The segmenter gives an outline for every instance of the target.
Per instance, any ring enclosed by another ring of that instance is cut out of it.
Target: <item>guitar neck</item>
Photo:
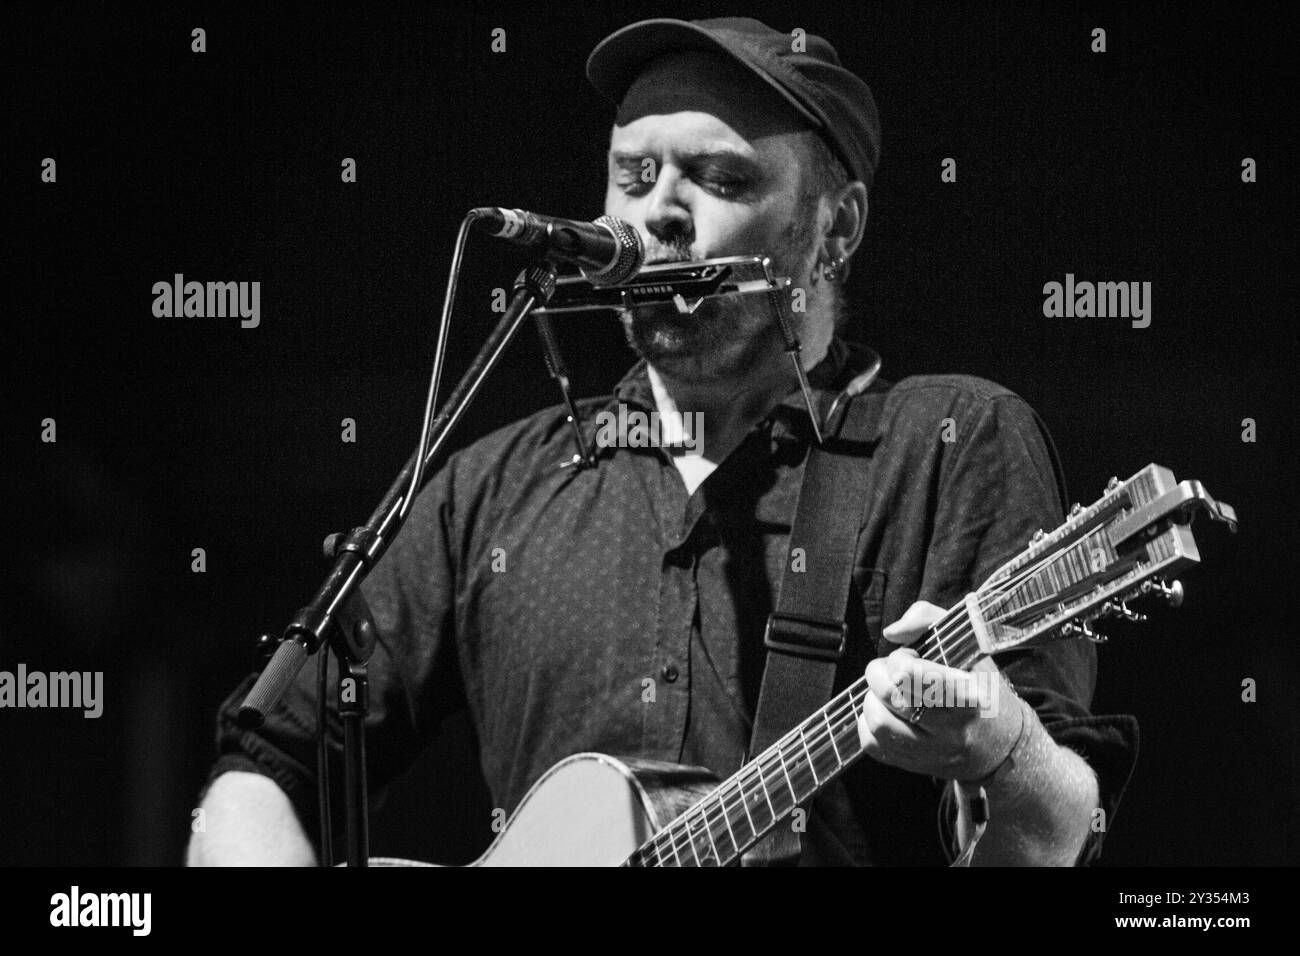
[[[1088,508],[1075,505],[1066,521],[1050,534],[1038,532],[1025,550],[999,569],[978,590],[948,612],[913,647],[922,658],[967,671],[982,657],[1055,637],[1097,637],[1087,625],[1101,615],[1140,620],[1123,602],[1148,593],[1160,594],[1175,606],[1182,601],[1182,586],[1156,578],[1200,561],[1189,523],[1193,514],[1202,510],[1236,530],[1236,514],[1230,505],[1213,500],[1198,480],[1178,482],[1171,470],[1152,464],[1123,482],[1113,478],[1100,499]],[[641,846],[625,862],[635,866],[708,866],[729,864],[808,802],[863,753],[857,727],[869,691],[864,677],[860,678]]]
[[[869,691],[865,677],[859,679],[745,765],[692,808],[653,835],[626,861],[629,866],[726,866],[808,802],[860,756],[863,747],[856,727]],[[921,657],[968,671],[980,655],[965,607],[958,604],[913,645]]]

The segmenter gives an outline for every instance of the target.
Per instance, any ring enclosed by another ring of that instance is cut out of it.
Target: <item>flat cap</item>
[[[690,21],[660,18],[637,22],[618,30],[600,42],[589,56],[586,71],[592,86],[617,105],[635,79],[652,60],[667,53],[696,49],[724,54],[754,74],[796,110],[824,138],[851,176],[870,186],[879,160],[881,135],[878,110],[870,88],[862,79],[842,66],[833,45],[819,36],[779,32],[752,18],[724,18]]]

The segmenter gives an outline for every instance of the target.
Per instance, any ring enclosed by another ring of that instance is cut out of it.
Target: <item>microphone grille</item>
[[[605,215],[595,220],[596,224],[602,225],[611,230],[618,241],[619,252],[616,262],[598,275],[587,275],[593,284],[604,286],[621,284],[634,277],[641,270],[645,256],[644,244],[639,233],[635,227],[623,220]]]

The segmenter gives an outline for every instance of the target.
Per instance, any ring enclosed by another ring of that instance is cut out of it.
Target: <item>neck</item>
[[[769,354],[762,365],[741,377],[703,380],[675,377],[651,365],[648,372],[657,408],[664,417],[674,412],[702,414],[704,458],[713,463],[719,463],[736,448],[756,423],[765,418],[796,385],[797,380],[787,354],[778,350]],[[810,369],[824,358],[829,347],[829,336],[800,351],[804,370]]]

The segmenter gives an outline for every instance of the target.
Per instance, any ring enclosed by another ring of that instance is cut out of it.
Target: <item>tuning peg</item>
[[[1122,601],[1115,601],[1111,600],[1104,603],[1102,607],[1102,613],[1114,617],[1120,617],[1133,622],[1142,622],[1148,620],[1147,616],[1133,611]]]
[[[1040,528],[1032,536],[1029,543],[1031,546],[1036,545],[1046,538],[1046,532]]]
[[[1142,594],[1155,594],[1163,598],[1170,607],[1177,608],[1183,603],[1185,596],[1184,589],[1180,581],[1174,580],[1171,584],[1159,579],[1145,581],[1140,589]]]
[[[1061,632],[1063,636],[1086,639],[1095,643],[1106,643],[1108,639],[1106,635],[1096,632],[1086,623],[1071,621],[1064,625]]]
[[[1084,508],[1081,504],[1075,503],[1071,508],[1067,518],[1073,519],[1083,512]]]
[[[1124,602],[1120,602],[1120,609],[1121,613],[1125,619],[1135,622],[1144,622],[1148,620],[1148,616],[1143,614],[1132,611]]]
[[[1121,483],[1117,476],[1112,476],[1108,482],[1105,489],[1105,493],[1111,493],[1119,487]]]

